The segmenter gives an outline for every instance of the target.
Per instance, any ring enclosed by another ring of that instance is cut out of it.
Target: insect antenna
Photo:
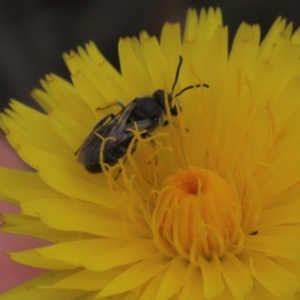
[[[183,60],[182,56],[179,56],[179,62],[176,72],[174,81],[170,95],[173,95],[174,90],[176,85],[178,81],[180,71],[182,63],[183,63]]]
[[[205,84],[196,84],[198,85],[194,85],[188,86],[183,89],[178,93],[175,95],[175,98],[180,95],[184,92],[188,90],[193,88],[197,88],[202,86],[208,88],[209,88],[209,85]]]
[[[179,56],[179,63],[176,72],[174,81],[171,92],[169,95],[169,98],[173,99],[173,93],[176,85],[178,81],[180,71],[183,61],[183,60],[182,56]],[[193,88],[197,88],[202,86],[208,88],[209,88],[209,85],[205,84],[196,84],[198,85],[194,85],[188,86],[184,88],[179,92],[175,95],[175,98],[183,93],[188,90]]]

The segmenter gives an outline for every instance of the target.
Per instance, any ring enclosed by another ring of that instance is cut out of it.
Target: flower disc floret
[[[233,189],[226,181],[216,174],[206,169],[191,167],[186,170],[178,170],[176,174],[169,176],[164,182],[162,186],[162,192],[158,195],[155,211],[153,217],[153,226],[155,226],[155,235],[159,243],[159,248],[173,249],[174,253],[179,254],[192,262],[197,263],[199,254],[210,260],[213,252],[217,253],[219,257],[223,256],[225,252],[235,245],[239,244],[241,228],[238,222],[237,208],[238,208]]]

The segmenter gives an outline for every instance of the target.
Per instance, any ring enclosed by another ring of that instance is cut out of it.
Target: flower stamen
[[[238,218],[236,217],[237,211],[236,199],[232,187],[223,179],[211,171],[201,168],[191,167],[186,170],[178,170],[176,174],[168,177],[164,182],[162,186],[162,190],[157,199],[156,206],[153,215],[152,230],[160,249],[163,248],[174,254],[179,253],[191,261],[196,262],[199,255],[206,257],[207,259],[211,258],[212,253],[217,253],[219,257],[223,256],[226,250],[230,250],[230,245],[237,245],[240,239],[240,235],[236,236],[240,224],[237,222]]]

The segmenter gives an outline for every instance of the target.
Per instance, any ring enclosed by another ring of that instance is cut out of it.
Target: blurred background
[[[281,15],[294,23],[296,29],[300,24],[300,0],[28,0],[24,1],[16,0],[0,0],[0,111],[6,106],[9,98],[15,98],[30,105],[35,106],[34,102],[29,95],[30,91],[39,85],[39,81],[46,73],[53,72],[69,80],[68,72],[62,60],[62,53],[91,40],[95,42],[110,62],[118,68],[117,46],[119,37],[138,35],[140,31],[144,29],[152,35],[160,36],[160,30],[165,22],[184,22],[186,12],[189,7],[199,8],[213,6],[218,6],[222,8],[224,24],[229,25],[231,40],[239,24],[244,20],[250,23],[260,23],[263,36],[277,16]]]

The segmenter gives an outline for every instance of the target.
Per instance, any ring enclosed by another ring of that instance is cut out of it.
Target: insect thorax
[[[153,95],[145,96],[138,98],[136,98],[136,104],[134,109],[130,117],[135,121],[149,119],[151,120],[161,118],[165,112],[165,106],[162,106],[159,99]]]

